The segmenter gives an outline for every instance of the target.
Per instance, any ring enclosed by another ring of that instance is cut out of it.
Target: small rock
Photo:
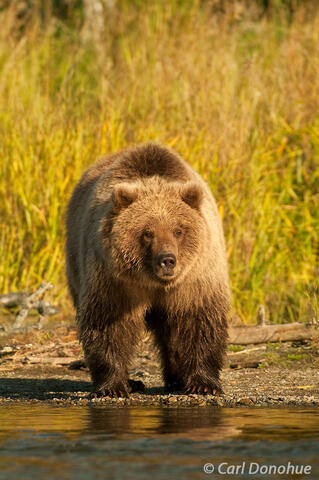
[[[169,404],[174,403],[177,401],[177,396],[173,396],[168,398],[168,402]]]
[[[251,405],[253,403],[251,399],[247,397],[242,397],[244,398],[240,398],[237,400],[237,404],[244,405]]]
[[[8,346],[3,346],[5,347],[0,348],[0,355],[8,354],[11,353],[12,353],[16,350],[12,347]]]

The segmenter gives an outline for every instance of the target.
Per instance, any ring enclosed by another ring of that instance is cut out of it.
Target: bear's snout
[[[156,265],[157,273],[161,276],[173,276],[174,274],[174,269],[176,265],[176,258],[175,254],[171,253],[160,253],[157,258]]]

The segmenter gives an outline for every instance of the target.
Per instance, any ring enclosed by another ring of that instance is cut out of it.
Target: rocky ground
[[[91,399],[89,395],[90,389],[90,381],[88,371],[81,363],[82,353],[73,327],[64,326],[49,331],[35,330],[25,334],[13,334],[0,337],[0,404],[23,402],[84,405],[89,404],[134,405],[152,405],[175,406],[197,405],[242,406],[319,406],[319,350],[317,340],[253,345],[247,347],[229,346],[227,365],[222,374],[222,380],[225,394],[217,397],[198,395],[164,394],[158,355],[150,337],[146,337],[139,347],[130,372],[130,378],[144,382],[146,387],[145,392],[131,394],[129,399],[118,398]]]

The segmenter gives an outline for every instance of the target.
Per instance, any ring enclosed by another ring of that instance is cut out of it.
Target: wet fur
[[[133,351],[146,327],[153,331],[161,353],[166,390],[209,393],[221,391],[219,376],[223,363],[227,341],[227,315],[230,295],[223,233],[220,218],[213,196],[201,177],[174,152],[154,144],[147,144],[99,160],[86,171],[75,188],[68,206],[66,251],[68,284],[76,308],[79,334],[93,381],[93,391],[104,394],[127,395],[128,368]],[[162,282],[153,275],[147,249],[139,239],[146,226],[156,232],[152,251],[156,250],[155,240],[159,237],[162,249],[167,244],[176,250],[178,257],[178,275],[169,283]],[[177,224],[183,224],[184,238],[178,242],[171,234]]]

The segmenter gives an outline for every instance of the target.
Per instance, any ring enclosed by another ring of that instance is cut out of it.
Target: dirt
[[[62,326],[50,331],[35,330],[25,334],[13,334],[0,337],[0,404],[17,403],[21,402],[32,403],[44,402],[56,404],[69,405],[109,404],[118,406],[131,405],[158,405],[175,407],[179,406],[196,405],[200,406],[215,405],[231,407],[236,406],[319,406],[319,381],[318,374],[319,358],[318,343],[314,341],[290,342],[244,347],[229,347],[227,364],[221,375],[225,394],[220,396],[200,395],[164,394],[158,353],[154,347],[151,337],[145,337],[138,349],[130,371],[130,378],[144,382],[146,388],[144,392],[131,394],[129,398],[112,398],[90,399],[90,380],[88,372],[81,362],[82,354],[74,327]]]

